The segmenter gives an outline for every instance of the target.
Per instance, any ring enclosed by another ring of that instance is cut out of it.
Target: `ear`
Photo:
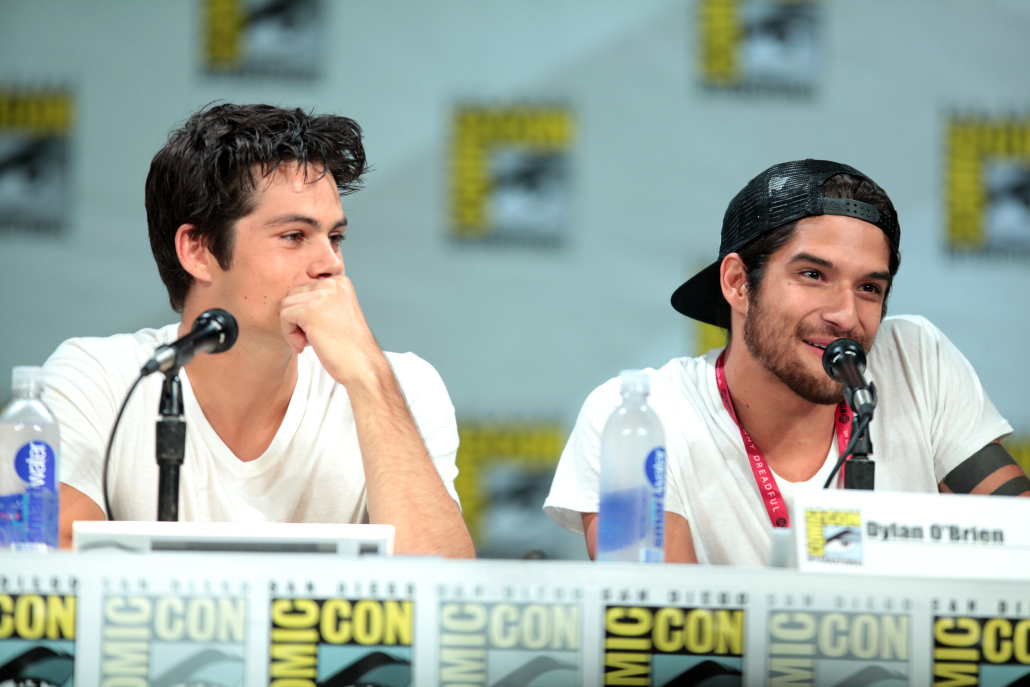
[[[724,258],[720,266],[720,284],[723,295],[732,310],[742,315],[746,315],[748,307],[747,272],[744,264],[738,253],[731,253]]]
[[[175,238],[175,244],[177,255],[182,266],[195,280],[209,283],[212,279],[212,265],[215,261],[214,257],[207,248],[206,243],[194,230],[195,226],[191,224],[183,224],[178,228]]]

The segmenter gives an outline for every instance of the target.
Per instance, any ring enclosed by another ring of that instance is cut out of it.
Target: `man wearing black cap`
[[[900,230],[894,206],[880,186],[851,166],[826,161],[808,160],[777,164],[753,179],[731,202],[724,218],[719,259],[675,290],[672,306],[683,315],[727,329],[728,345],[697,358],[678,358],[650,374],[650,401],[666,432],[666,560],[764,566],[772,528],[790,526],[789,497],[797,490],[822,488],[847,444],[851,416],[839,385],[822,368],[823,350],[841,336],[856,340],[868,353],[866,377],[878,387],[878,409],[869,431],[875,442],[877,490],[1030,495],[1030,480],[997,441],[1013,430],[990,402],[970,364],[942,333],[922,317],[884,317],[891,284],[900,263]],[[585,534],[591,558],[596,538],[600,436],[606,419],[621,402],[617,378],[596,389],[586,401],[559,464],[545,510],[560,525]]]

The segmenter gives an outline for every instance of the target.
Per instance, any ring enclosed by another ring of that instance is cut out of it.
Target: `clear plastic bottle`
[[[43,551],[57,548],[59,520],[59,429],[54,417],[40,398],[43,387],[43,371],[41,367],[19,366],[12,369],[12,388],[14,398],[0,415],[0,549]]]
[[[628,370],[620,373],[623,401],[606,422],[601,439],[600,496],[595,557],[599,561],[623,561],[662,562],[664,558],[664,502],[666,457],[664,431],[659,419],[647,403],[649,380],[646,371]]]

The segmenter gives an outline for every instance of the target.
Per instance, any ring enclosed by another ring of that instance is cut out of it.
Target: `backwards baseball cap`
[[[671,305],[683,315],[715,325],[723,298],[720,283],[720,267],[723,259],[769,231],[806,217],[829,214],[851,216],[879,227],[895,247],[899,243],[900,231],[893,205],[887,200],[891,213],[885,213],[866,203],[849,199],[827,198],[823,196],[823,185],[830,177],[843,173],[875,183],[867,176],[850,166],[829,161],[808,159],[774,165],[754,178],[730,202],[724,218],[718,259],[679,287],[672,296]]]

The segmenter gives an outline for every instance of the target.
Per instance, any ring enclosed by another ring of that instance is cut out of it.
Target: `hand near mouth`
[[[280,314],[283,335],[295,353],[301,352],[310,344],[326,370],[336,381],[346,386],[358,378],[382,370],[382,366],[388,364],[379,346],[367,325],[352,283],[345,275],[339,274],[291,289],[281,303]]]

